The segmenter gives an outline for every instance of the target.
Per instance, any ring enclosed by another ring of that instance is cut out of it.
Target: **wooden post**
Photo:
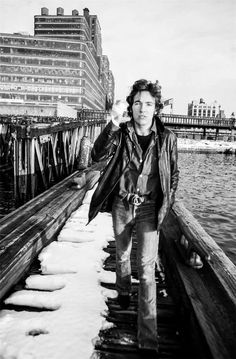
[[[231,130],[231,141],[235,141],[235,130],[233,127]]]
[[[80,146],[80,151],[78,164],[78,168],[81,169],[85,169],[88,167],[90,159],[91,146],[91,142],[89,137],[88,136],[84,136],[81,141]]]
[[[206,129],[207,128],[203,127],[203,139],[207,138],[206,137]]]

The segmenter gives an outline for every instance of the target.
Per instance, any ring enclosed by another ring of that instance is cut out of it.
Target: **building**
[[[48,116],[54,115],[59,101],[76,109],[87,108],[99,110],[105,110],[108,93],[108,87],[103,80],[104,76],[102,62],[102,54],[101,31],[97,16],[89,14],[89,10],[85,8],[81,16],[77,10],[72,10],[72,15],[65,15],[62,8],[57,8],[57,15],[49,15],[48,8],[41,8],[41,15],[34,16],[34,36],[23,34],[0,34],[0,114],[39,114]],[[114,82],[113,88],[109,89],[114,94]]]
[[[212,117],[225,118],[224,111],[221,109],[221,105],[218,104],[217,101],[214,101],[214,102],[210,104],[206,104],[206,103],[201,97],[199,102],[195,101],[192,101],[192,102],[188,104],[188,110],[187,114],[188,116],[207,117]]]
[[[109,70],[108,75],[108,84],[107,101],[107,109],[110,109],[112,106],[114,102],[114,93],[115,83],[113,74],[111,70]]]
[[[100,64],[101,72],[100,76],[101,78],[102,86],[104,87],[106,94],[106,109],[110,109],[114,101],[114,78],[112,73],[110,69],[110,66],[108,57],[105,55],[104,54],[101,58],[101,66]]]

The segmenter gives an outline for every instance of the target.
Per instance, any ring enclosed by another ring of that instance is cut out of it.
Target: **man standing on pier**
[[[92,159],[97,162],[104,160],[108,161],[100,179],[91,201],[89,216],[90,221],[100,212],[106,211],[112,213],[113,224],[116,243],[116,283],[118,294],[118,302],[123,309],[129,308],[131,294],[131,269],[130,258],[132,243],[132,233],[135,229],[137,244],[137,263],[139,279],[138,320],[138,331],[137,336],[139,349],[144,353],[158,352],[156,300],[155,265],[158,257],[159,230],[173,202],[178,182],[177,150],[176,137],[173,132],[164,127],[159,117],[159,113],[163,106],[161,100],[161,88],[158,82],[154,83],[143,80],[138,80],[134,84],[130,93],[126,100],[128,104],[127,112],[129,117],[123,118],[124,108],[119,100],[113,107],[111,114],[111,120],[97,139],[92,150]]]

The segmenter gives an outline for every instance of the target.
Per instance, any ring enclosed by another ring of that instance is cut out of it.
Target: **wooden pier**
[[[160,351],[157,357],[161,358],[212,359],[234,359],[236,355],[236,267],[181,203],[176,201],[162,229],[160,243],[161,271],[156,271],[158,323]],[[41,250],[56,238],[66,220],[70,215],[80,204],[87,190],[91,188],[98,179],[102,164],[74,174],[32,200],[14,212],[0,220],[0,301],[4,298],[14,286],[25,276]],[[124,358],[135,359],[141,358],[136,343],[137,294],[138,282],[133,284],[131,307],[127,310],[121,310],[115,298],[108,298],[107,302],[108,308],[105,319],[114,324],[112,328],[100,331],[99,338],[95,344],[93,359],[111,358],[118,359]],[[111,240],[106,250],[110,255],[105,262],[104,269],[111,271],[115,270],[115,242]],[[196,253],[201,259],[203,267],[199,269],[193,269],[189,264],[188,260],[192,252]],[[135,236],[132,255],[133,271],[133,277],[137,279],[137,271],[135,263]],[[106,287],[114,289],[114,283],[101,283]],[[71,184],[76,181],[77,185],[76,190]]]

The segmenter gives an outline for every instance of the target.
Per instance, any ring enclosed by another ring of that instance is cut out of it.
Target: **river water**
[[[190,152],[179,152],[179,158],[180,180],[177,192],[177,198],[181,199],[184,203],[185,207],[191,211],[195,217],[206,231],[218,244],[226,253],[232,261],[236,264],[236,176],[236,156],[212,153],[208,154]]]
[[[183,200],[185,207],[190,210],[206,231],[219,245],[236,265],[236,169],[236,156],[212,153],[180,152],[179,157],[180,180],[177,192],[177,198]],[[14,209],[15,204],[13,194],[12,174],[8,171],[3,171],[0,176],[0,217],[5,215]]]

